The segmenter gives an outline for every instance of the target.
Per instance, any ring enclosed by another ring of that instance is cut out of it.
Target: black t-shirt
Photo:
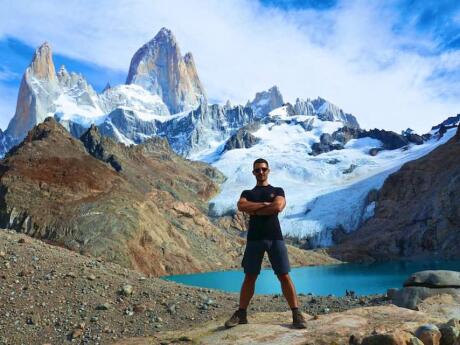
[[[283,240],[283,238],[277,213],[272,215],[251,215],[250,218],[247,240],[249,241],[254,240]],[[272,202],[276,196],[286,197],[283,189],[279,187],[274,187],[270,185],[266,186],[256,186],[251,190],[244,190],[241,195],[241,196],[252,202]]]

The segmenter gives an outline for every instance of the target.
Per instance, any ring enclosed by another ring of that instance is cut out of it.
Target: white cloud
[[[19,77],[21,77],[16,73],[11,71],[3,66],[0,65],[0,81],[7,81],[16,79]]]
[[[410,52],[401,50],[401,46],[417,43],[428,47],[433,43],[413,33],[398,36],[390,30],[396,18],[391,8],[362,1],[347,1],[328,11],[301,10],[288,12],[260,6],[253,0],[204,0],[198,1],[176,0],[152,1],[69,1],[65,3],[49,0],[38,2],[8,2],[0,15],[0,35],[11,35],[35,46],[46,40],[50,42],[54,50],[63,54],[127,72],[132,55],[143,44],[152,38],[161,27],[169,27],[175,34],[183,53],[192,51],[201,78],[211,99],[227,100],[243,103],[257,92],[277,84],[287,101],[294,101],[296,97],[323,97],[356,115],[363,126],[399,130],[409,127],[425,133],[432,125],[459,111],[460,101],[449,92],[453,87],[440,80],[431,83],[426,80],[441,63],[434,57],[422,57]],[[445,65],[455,65],[455,60],[445,56]]]

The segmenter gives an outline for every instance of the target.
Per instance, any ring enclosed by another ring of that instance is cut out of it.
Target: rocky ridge
[[[404,164],[401,169],[388,177],[379,191],[375,201],[375,214],[361,228],[344,238],[343,242],[336,248],[331,248],[330,253],[347,261],[352,260],[382,260],[397,259],[407,257],[417,257],[438,256],[447,258],[458,257],[458,250],[456,244],[459,239],[457,230],[460,225],[460,179],[460,129],[456,129],[456,135],[424,157]]]
[[[235,238],[225,235],[214,226],[206,216],[206,200],[218,191],[217,186],[207,174],[218,180],[224,178],[212,168],[203,164],[186,161],[172,152],[164,140],[153,139],[140,146],[127,147],[100,136],[94,126],[79,140],[74,138],[51,117],[30,131],[22,144],[12,149],[8,155],[1,163],[2,208],[0,217],[2,225],[80,252],[87,252],[152,275],[195,271],[235,265],[241,243]]]
[[[364,130],[359,128],[345,126],[330,134],[325,133],[321,135],[320,142],[312,145],[312,151],[311,155],[315,156],[319,154],[329,152],[333,150],[339,150],[344,148],[346,143],[353,139],[367,138],[366,137],[378,140],[382,143],[382,147],[377,147],[370,150],[369,154],[375,155],[382,150],[395,150],[406,146],[412,143],[418,145],[423,144],[425,140],[429,139],[432,135],[428,134],[423,136],[410,132],[410,131],[400,134],[390,131],[376,129],[368,130]]]

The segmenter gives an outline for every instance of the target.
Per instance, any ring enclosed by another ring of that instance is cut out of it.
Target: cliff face
[[[439,255],[445,257],[459,257],[458,243],[460,239],[460,175],[460,129],[457,129],[456,135],[447,142],[422,158],[407,163],[397,172],[388,177],[378,195],[375,206],[375,215],[340,245],[336,248],[330,252],[344,259],[355,260],[377,259],[382,260],[409,257],[419,257]]]
[[[139,49],[132,58],[126,83],[139,85],[154,94],[159,95],[167,106],[172,114],[194,109],[201,103],[206,103],[206,97],[204,89],[199,79],[193,58],[191,53],[182,56],[178,45],[174,36],[170,30],[163,28],[154,38]]]
[[[173,153],[164,139],[151,139],[140,145],[128,147],[101,136],[93,125],[83,136],[81,140],[75,139],[55,119],[49,118],[35,127],[20,145],[14,148],[0,164],[0,187],[2,191],[0,206],[0,226],[17,230],[37,238],[44,239],[80,252],[102,257],[148,274],[158,275],[230,268],[239,265],[239,256],[243,239],[223,234],[206,216],[206,201],[217,192],[217,184],[212,180],[220,180],[224,177],[215,169],[207,165],[188,161]]]
[[[31,63],[24,73],[20,86],[15,115],[9,124],[6,133],[16,141],[22,140],[27,132],[35,125],[43,121],[49,112],[53,113],[55,109],[53,102],[57,97],[60,92],[60,90],[52,58],[52,53],[49,44],[46,42],[38,48],[35,53]],[[42,85],[38,90],[33,86],[38,84]]]

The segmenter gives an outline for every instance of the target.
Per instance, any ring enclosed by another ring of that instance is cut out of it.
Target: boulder
[[[442,324],[439,328],[440,333],[441,331],[441,345],[455,345],[459,337],[459,329],[453,326],[451,326],[447,324]]]
[[[394,304],[403,307],[416,310],[419,303],[428,298],[436,295],[447,294],[460,297],[460,272],[443,270],[430,270],[417,272],[410,276],[404,283],[403,288],[392,292],[392,300]]]
[[[415,286],[420,286],[432,288],[460,288],[460,272],[456,271],[442,270],[427,270],[414,273],[405,281],[403,285],[404,287]]]
[[[424,345],[420,340],[413,336],[408,332],[391,332],[393,333],[377,334],[371,335],[363,339],[361,345]]]
[[[440,343],[441,337],[441,333],[436,325],[432,324],[427,324],[420,326],[415,332],[415,336],[422,341],[424,345],[439,345]]]

